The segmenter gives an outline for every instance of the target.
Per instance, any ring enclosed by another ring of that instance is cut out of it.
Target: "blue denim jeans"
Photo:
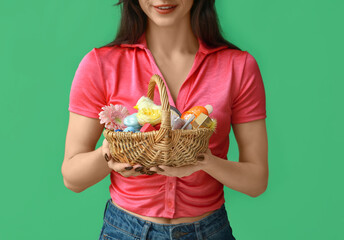
[[[141,240],[145,239],[150,240],[173,240],[177,239],[182,240],[235,240],[234,236],[233,236],[231,227],[227,217],[227,213],[224,204],[220,208],[216,210],[210,215],[200,220],[191,223],[171,224],[160,224],[145,220],[135,216],[120,209],[111,202],[110,198],[106,204],[104,212],[103,225],[100,235],[99,240]]]

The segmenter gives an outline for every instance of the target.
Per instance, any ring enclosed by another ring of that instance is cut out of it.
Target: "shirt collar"
[[[199,49],[198,51],[206,55],[229,47],[226,46],[219,46],[221,47],[212,48],[208,47],[199,37],[198,39],[199,45]],[[137,48],[144,49],[142,50],[148,49],[146,40],[145,35],[145,33],[144,32],[138,40],[137,43],[133,44],[120,44],[121,47]]]

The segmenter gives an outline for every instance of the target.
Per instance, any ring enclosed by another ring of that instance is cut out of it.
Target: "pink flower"
[[[100,123],[103,124],[105,123],[105,128],[112,130],[116,130],[119,129],[124,130],[126,127],[123,122],[124,118],[128,116],[130,114],[126,107],[121,105],[114,105],[110,104],[110,106],[106,106],[102,107],[103,111],[102,110],[99,114]]]

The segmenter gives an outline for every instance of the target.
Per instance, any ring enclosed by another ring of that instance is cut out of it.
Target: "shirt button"
[[[172,201],[168,201],[168,207],[171,208],[173,207],[173,205]]]

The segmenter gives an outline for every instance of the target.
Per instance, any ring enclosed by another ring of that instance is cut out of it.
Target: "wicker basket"
[[[154,95],[155,85],[157,84],[159,91],[162,107],[161,125],[159,130],[147,132],[139,132],[135,133],[129,132],[114,132],[113,130],[105,129],[103,134],[109,143],[109,149],[113,158],[117,162],[128,163],[132,165],[140,164],[145,168],[140,172],[147,173],[150,167],[161,165],[176,167],[197,163],[196,156],[200,153],[206,152],[210,138],[214,131],[208,128],[203,128],[188,130],[171,130],[170,113],[170,106],[165,85],[159,75],[153,75],[149,83],[147,96],[154,101]]]

